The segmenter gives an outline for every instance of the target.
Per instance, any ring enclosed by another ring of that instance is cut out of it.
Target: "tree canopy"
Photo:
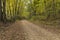
[[[23,19],[31,19],[36,20],[34,19],[41,20],[51,20],[60,19],[60,0],[0,0],[0,12],[1,16],[0,14],[0,20],[6,20],[4,21],[9,20]]]

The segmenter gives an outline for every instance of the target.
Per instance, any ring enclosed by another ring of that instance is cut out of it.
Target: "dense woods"
[[[0,0],[0,21],[5,22],[10,21],[14,21],[20,19],[18,20],[23,19],[36,20],[42,21],[40,20],[46,21],[59,20],[60,20],[60,0]]]

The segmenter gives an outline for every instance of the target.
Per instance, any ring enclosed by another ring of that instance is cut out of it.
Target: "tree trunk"
[[[1,0],[0,1],[0,20],[1,22],[1,17],[2,9]]]
[[[3,22],[6,22],[6,0],[3,0],[3,20],[2,18]]]

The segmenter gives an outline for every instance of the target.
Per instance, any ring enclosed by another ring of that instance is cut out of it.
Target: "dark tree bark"
[[[2,18],[2,16],[1,18],[2,12],[2,0],[0,0],[0,22]]]
[[[2,12],[3,16],[3,20],[2,18],[3,22],[6,22],[6,0],[3,0],[3,14]]]

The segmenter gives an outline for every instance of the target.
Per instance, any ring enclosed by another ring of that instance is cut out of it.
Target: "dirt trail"
[[[51,32],[43,28],[32,23],[28,21],[24,20],[20,21],[19,21],[14,24],[13,24],[4,30],[2,31],[0,31],[0,40],[60,40],[60,36],[56,34],[54,34]]]

